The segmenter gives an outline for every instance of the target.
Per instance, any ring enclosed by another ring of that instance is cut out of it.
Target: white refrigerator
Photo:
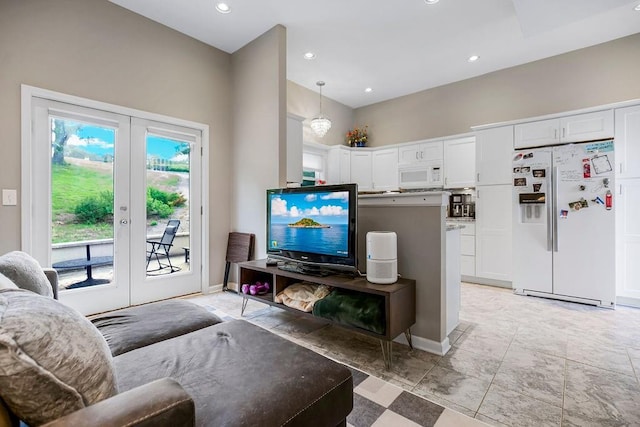
[[[515,151],[513,167],[513,287],[516,293],[546,297],[590,304],[610,308],[615,308],[615,252],[614,145],[613,140],[609,140],[532,149],[523,149]]]

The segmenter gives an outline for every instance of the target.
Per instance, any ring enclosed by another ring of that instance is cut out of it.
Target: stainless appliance
[[[467,193],[461,194],[451,194],[449,197],[449,217],[458,218],[462,217],[471,218],[475,218],[475,204],[473,201],[472,195]]]
[[[513,287],[516,293],[549,297],[597,305],[611,308],[615,306],[616,289],[615,282],[615,223],[613,190],[614,186],[614,141],[599,141],[588,143],[572,144],[536,149],[524,149],[516,151],[513,166]]]

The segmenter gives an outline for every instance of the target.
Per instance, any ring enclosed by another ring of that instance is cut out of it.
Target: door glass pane
[[[146,159],[147,163],[146,180],[146,215],[147,225],[146,229],[147,247],[147,276],[167,275],[190,270],[190,143],[152,134],[147,134],[146,143]]]
[[[113,276],[113,263],[114,231],[113,216],[114,186],[114,151],[116,136],[115,129],[50,116],[51,136],[51,206],[52,212],[51,237],[52,266],[59,272],[60,290],[67,290],[111,283]]]

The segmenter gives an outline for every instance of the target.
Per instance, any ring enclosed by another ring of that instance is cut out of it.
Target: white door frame
[[[38,98],[65,103],[107,112],[175,125],[198,130],[202,133],[202,157],[200,178],[202,223],[199,239],[201,243],[200,262],[202,267],[200,289],[204,294],[209,292],[209,216],[208,209],[203,208],[208,205],[208,186],[209,126],[205,124],[194,122],[88,99],[22,84],[21,89],[21,131],[22,150],[21,175],[21,250],[31,254],[44,266],[51,267],[51,261],[48,251],[46,256],[37,250],[36,239],[37,233],[41,232],[33,222],[33,201],[36,194],[34,190],[33,174],[36,167],[33,163],[34,142],[32,132],[32,111],[34,98]]]

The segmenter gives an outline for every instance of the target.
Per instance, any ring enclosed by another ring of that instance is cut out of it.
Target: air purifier
[[[395,232],[387,231],[369,231],[366,236],[366,270],[367,280],[372,283],[379,284],[391,284],[397,282],[397,236]]]

